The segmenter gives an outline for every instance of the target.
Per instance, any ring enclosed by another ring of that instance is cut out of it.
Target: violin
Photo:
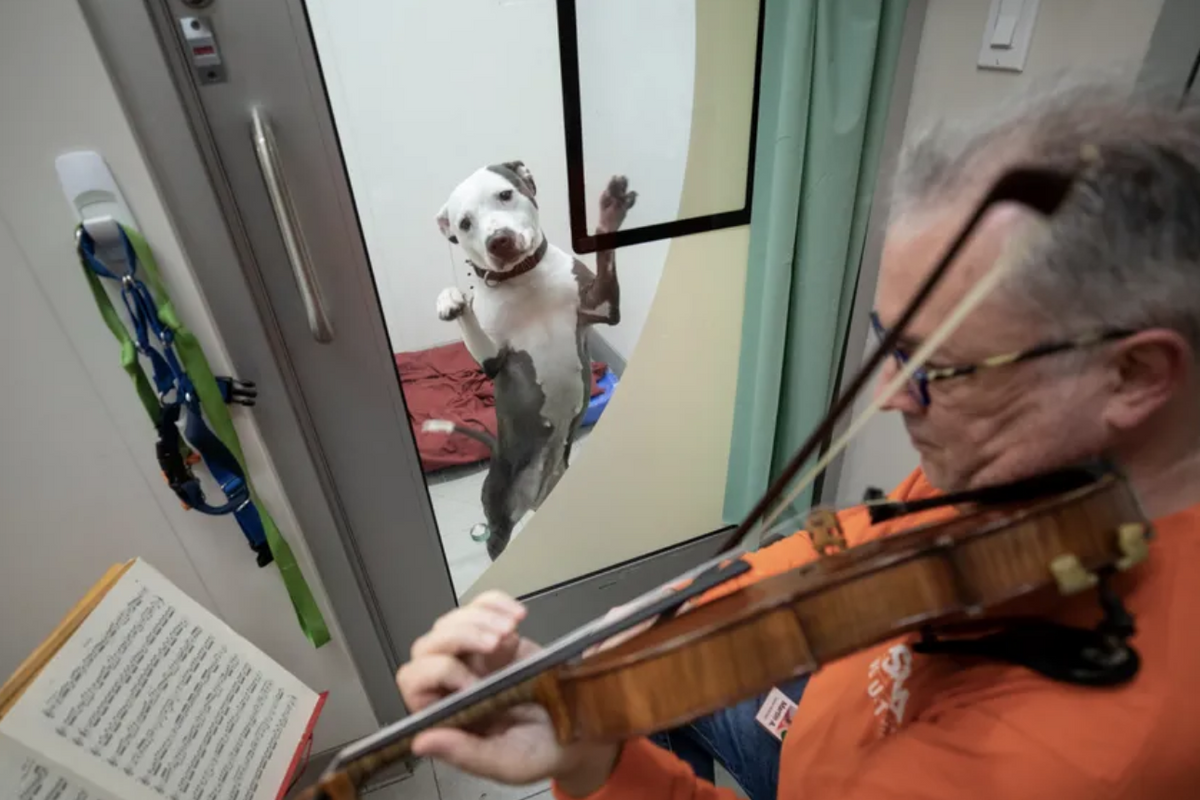
[[[305,800],[353,800],[370,777],[407,756],[416,734],[434,727],[476,728],[507,709],[533,702],[546,710],[561,741],[615,742],[672,728],[756,695],[785,680],[812,672],[826,663],[905,634],[921,633],[914,651],[975,656],[1021,665],[1057,680],[1096,686],[1128,682],[1139,670],[1138,654],[1128,643],[1135,626],[1111,586],[1111,577],[1146,560],[1152,529],[1129,483],[1115,466],[1105,461],[1077,465],[1020,481],[909,503],[870,501],[866,507],[874,523],[941,506],[957,511],[952,518],[907,529],[848,548],[835,513],[813,509],[804,528],[819,556],[799,569],[764,579],[707,602],[691,602],[750,567],[737,557],[750,533],[779,515],[799,489],[770,511],[800,469],[832,435],[836,422],[892,347],[989,208],[1000,202],[1017,202],[1049,218],[1087,173],[1016,167],[998,179],[878,348],[727,542],[724,554],[622,607],[621,614],[593,621],[531,656],[344,748],[301,797]],[[998,279],[994,267],[900,371],[881,397],[899,388]],[[1093,631],[1044,621],[1067,597],[1095,589],[1104,617]],[[808,472],[811,479],[848,442],[861,419]],[[650,626],[609,647],[597,647],[647,621]]]

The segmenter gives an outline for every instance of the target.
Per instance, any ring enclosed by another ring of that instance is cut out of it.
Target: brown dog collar
[[[465,262],[472,267],[477,276],[485,281],[489,285],[494,285],[516,277],[532,270],[540,263],[548,248],[548,239],[543,235],[542,242],[534,252],[519,262],[511,269],[504,271],[496,271],[483,269],[469,259]]]

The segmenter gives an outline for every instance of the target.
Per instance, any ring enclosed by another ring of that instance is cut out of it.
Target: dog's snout
[[[515,255],[519,250],[516,234],[512,231],[506,229],[502,229],[490,235],[487,239],[486,244],[488,252],[492,255],[503,258]]]

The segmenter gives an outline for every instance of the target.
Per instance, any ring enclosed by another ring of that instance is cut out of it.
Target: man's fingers
[[[489,674],[513,662],[517,657],[522,640],[518,634],[514,632],[501,637],[499,642],[490,652],[466,655],[465,659],[475,673],[482,676]]]
[[[521,603],[510,596],[498,590],[489,590],[478,596],[470,605],[475,606],[485,607],[519,620],[523,619],[527,613],[526,609]]]
[[[588,656],[616,646],[651,627],[657,621],[658,617],[654,617],[639,624],[628,630],[615,635],[597,645],[587,649],[583,655]],[[602,619],[606,622],[611,621],[627,615],[635,603],[631,602],[611,608]]]
[[[407,706],[415,712],[448,694],[456,692],[473,685],[479,679],[463,662],[451,656],[434,654],[411,662],[401,667],[396,676],[397,685]]]
[[[437,759],[468,773],[512,785],[517,785],[529,782],[529,765],[519,758],[513,758],[501,742],[494,739],[475,735],[458,729],[436,728],[420,733],[412,743],[412,755]]]
[[[413,660],[436,654],[492,654],[501,642],[515,631],[517,620],[489,609],[470,607],[464,607],[442,617],[429,632],[418,638],[412,645],[411,656]]]
[[[413,755],[422,758],[436,758],[468,771],[464,761],[469,757],[471,750],[479,747],[483,738],[462,730],[450,728],[436,728],[422,732],[414,738],[411,748]]]
[[[447,614],[435,623],[433,630],[443,629],[465,625],[470,625],[494,632],[499,635],[504,635],[515,630],[520,620],[518,615],[494,608],[482,606],[469,605],[461,608]]]

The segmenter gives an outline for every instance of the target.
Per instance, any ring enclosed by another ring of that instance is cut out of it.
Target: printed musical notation
[[[109,798],[84,785],[77,779],[54,765],[31,754],[19,754],[12,751],[0,751],[0,785],[5,791],[4,797],[16,800],[109,800]]]
[[[184,800],[256,800],[274,797],[315,704],[315,694],[208,615],[171,585],[132,575],[121,598],[116,587],[74,637],[75,653],[60,652],[0,726],[1,730],[39,752],[53,753],[96,784],[112,787],[114,776],[125,786],[137,786],[137,796]],[[29,793],[30,800],[92,800],[65,789],[48,794]],[[36,767],[22,780],[46,787],[49,777],[37,777]]]

